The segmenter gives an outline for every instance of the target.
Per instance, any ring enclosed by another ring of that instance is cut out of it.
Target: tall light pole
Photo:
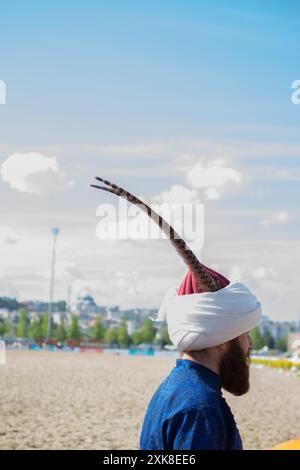
[[[58,228],[52,228],[51,231],[53,236],[52,257],[51,268],[50,289],[49,303],[48,312],[47,334],[47,342],[49,342],[51,337],[51,322],[52,318],[53,298],[54,287],[55,263],[55,251],[57,235],[59,234],[60,229]]]

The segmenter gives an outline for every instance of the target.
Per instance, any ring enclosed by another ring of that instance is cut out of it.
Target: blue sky
[[[88,185],[94,173],[109,178],[150,200],[177,185],[190,188],[185,175],[201,161],[206,169],[221,159],[223,168],[232,168],[240,177],[240,184],[222,188],[217,199],[206,199],[204,188],[198,188],[198,201],[206,203],[206,240],[203,256],[207,264],[215,264],[229,276],[234,265],[266,304],[266,314],[278,319],[297,318],[300,310],[297,281],[299,249],[299,218],[300,144],[299,139],[300,107],[291,103],[292,81],[300,79],[299,62],[300,43],[299,8],[296,2],[190,1],[140,2],[127,0],[110,2],[17,2],[1,5],[0,28],[0,77],[7,85],[7,105],[0,105],[0,166],[14,153],[22,153],[24,163],[31,152],[56,159],[60,177],[59,186],[48,187],[46,179],[39,181],[39,194],[12,186],[9,178],[0,180],[0,192],[3,233],[14,232],[16,243],[7,245],[3,234],[0,293],[11,292],[21,297],[48,297],[48,280],[36,274],[48,270],[48,225],[62,225],[61,248],[62,276],[56,287],[56,296],[64,297],[69,281],[91,290],[99,302],[108,300],[97,283],[121,246],[104,249],[95,238],[96,206],[102,200],[111,201],[111,197],[92,193]],[[131,246],[121,261],[113,260],[113,270],[120,270],[125,293],[126,279],[134,272],[152,286],[150,295],[134,295],[125,302],[158,306],[165,288],[179,280],[184,272],[182,265],[175,272],[176,256],[167,251],[166,270],[158,284],[155,280],[163,265],[153,262],[154,244],[147,243],[148,267],[140,266],[139,247]],[[276,292],[282,288],[281,274],[289,297],[286,309],[284,296]],[[25,249],[30,259],[21,259]],[[65,191],[60,187],[63,179],[67,185]],[[74,273],[63,276],[64,268]],[[115,301],[122,302],[124,291]]]
[[[187,135],[218,124],[226,124],[232,129],[219,130],[220,135],[236,135],[235,124],[293,126],[299,125],[299,112],[291,107],[289,98],[291,81],[297,76],[299,59],[299,24],[295,3],[265,2],[206,2],[140,2],[117,2],[56,2],[44,4],[36,2],[17,2],[18,7],[7,4],[1,7],[1,67],[3,78],[8,84],[10,109],[6,111],[6,119],[14,121],[12,127],[16,129],[16,112],[21,122],[18,126],[20,139],[36,142],[57,138],[61,141],[74,143],[74,128],[77,142],[107,140],[115,136],[117,130],[120,139],[165,135],[173,136],[175,130]],[[9,140],[15,142],[15,132],[7,128]],[[42,135],[36,136],[36,125],[40,130]],[[24,121],[29,112],[32,119]]]

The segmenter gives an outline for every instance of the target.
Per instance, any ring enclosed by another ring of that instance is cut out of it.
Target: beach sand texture
[[[175,364],[176,357],[139,357],[108,354],[22,351],[7,351],[7,364],[0,366],[0,449],[138,449],[140,432],[143,420],[149,400],[156,389]],[[251,391],[243,397],[234,397],[226,393],[224,394],[235,416],[246,449],[264,449],[300,436],[300,378],[266,368],[261,370],[251,368]]]

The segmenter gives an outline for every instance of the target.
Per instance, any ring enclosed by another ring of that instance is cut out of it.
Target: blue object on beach
[[[140,356],[154,356],[154,354],[155,352],[153,348],[144,349],[136,348],[131,348],[127,351],[129,351],[129,355]]]

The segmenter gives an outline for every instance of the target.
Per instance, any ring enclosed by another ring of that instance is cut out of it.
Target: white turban
[[[169,336],[172,342],[181,352],[186,351],[199,350],[216,346],[231,340],[252,329],[258,324],[261,313],[261,305],[253,293],[241,282],[236,281],[219,290],[214,292],[208,292],[183,295],[178,295],[178,289],[173,288],[168,291],[156,317],[157,321],[167,321]]]

